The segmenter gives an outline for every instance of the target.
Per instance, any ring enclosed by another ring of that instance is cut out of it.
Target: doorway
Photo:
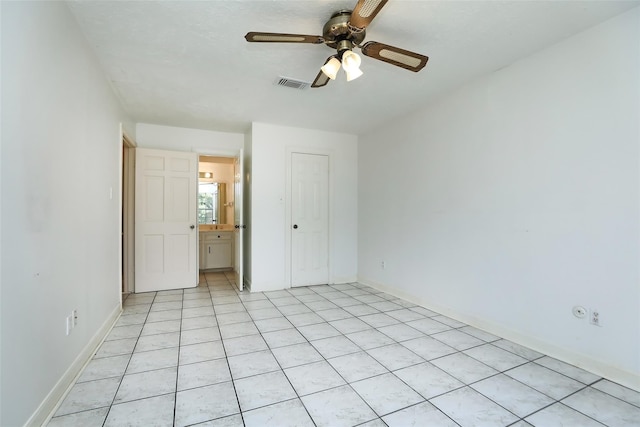
[[[291,286],[304,286],[320,284],[327,284],[329,280],[329,156],[319,154],[295,153],[291,154],[291,221],[292,225],[291,234]]]
[[[229,278],[241,292],[243,288],[243,249],[242,199],[243,153],[241,149],[239,154],[235,156],[228,156],[199,155],[198,164],[198,204],[199,268],[200,272],[213,271],[225,271],[234,272]]]
[[[224,186],[218,185],[216,195],[220,203],[216,202],[215,213],[213,207],[198,213],[200,217],[213,219],[209,225],[198,224],[198,229],[207,230],[207,227],[232,232],[232,240],[234,249],[232,270],[235,283],[239,290],[243,290],[242,257],[242,192],[243,188],[242,173],[243,154],[242,149],[238,155],[224,153],[219,156],[207,155],[196,156],[197,171],[193,174],[197,181],[202,177],[211,182],[220,178],[215,169],[200,168],[200,161],[224,164],[231,172],[229,176],[225,175]],[[123,134],[122,151],[122,205],[121,218],[122,282],[121,289],[123,293],[143,292],[142,288],[138,289],[134,286],[135,282],[134,254],[137,249],[135,243],[135,206],[137,199],[140,195],[135,194],[136,182],[136,152],[134,143]],[[202,246],[199,237],[199,230],[195,230],[197,242],[194,258],[199,268],[202,269]],[[197,209],[199,202],[197,201],[192,205]],[[221,248],[217,246],[211,246],[212,250]],[[197,189],[194,193],[197,200]],[[220,244],[227,243],[220,240]]]

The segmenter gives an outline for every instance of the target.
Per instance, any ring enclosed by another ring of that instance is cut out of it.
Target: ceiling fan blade
[[[324,40],[321,36],[313,35],[294,34],[278,33],[254,32],[250,32],[245,35],[245,39],[249,42],[274,42],[297,43],[304,43],[319,44],[324,42]]]
[[[330,80],[331,79],[327,76],[321,71],[319,71],[319,72],[311,85],[311,88],[317,88],[325,86]]]
[[[321,69],[315,78],[312,84],[311,85],[312,88],[317,88],[325,86],[329,81],[330,79]],[[326,64],[335,56],[331,56],[325,61],[325,65]]]
[[[361,49],[362,53],[367,56],[416,72],[420,71],[426,64],[429,58],[426,56],[413,52],[374,41],[371,41],[364,44]]]
[[[366,28],[371,22],[382,8],[386,4],[388,0],[358,0],[358,1],[352,13],[350,20],[350,24],[354,27],[362,29]]]

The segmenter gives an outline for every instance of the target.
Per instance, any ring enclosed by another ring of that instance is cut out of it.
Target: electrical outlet
[[[75,309],[72,312],[73,326],[74,328],[77,326],[78,322],[78,311],[79,310]]]
[[[590,312],[590,323],[593,325],[598,326],[602,326],[601,321],[600,312],[596,309],[591,309]]]
[[[385,270],[384,269],[386,268],[386,264],[385,261],[381,261],[381,269]]]

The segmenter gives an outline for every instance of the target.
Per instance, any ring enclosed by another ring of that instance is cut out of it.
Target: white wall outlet
[[[381,269],[385,270],[384,269],[386,268],[386,264],[385,261],[381,261],[381,265],[380,263]]]
[[[591,309],[590,312],[590,323],[593,325],[598,326],[602,326],[600,312],[596,309]]]
[[[581,306],[574,306],[572,310],[573,315],[578,318],[581,319],[585,317],[587,312],[585,308]]]
[[[75,328],[77,326],[78,322],[78,310],[76,309],[75,308],[72,312],[73,327]]]

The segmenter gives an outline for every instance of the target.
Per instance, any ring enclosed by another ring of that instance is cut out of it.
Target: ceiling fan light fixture
[[[335,80],[341,65],[340,61],[335,57],[332,57],[325,65],[321,67],[322,72],[328,77],[333,80]]]
[[[360,69],[361,59],[359,55],[350,50],[348,50],[343,53],[342,58],[342,65],[347,75],[347,81],[351,81],[363,75],[363,73]]]
[[[359,55],[350,50],[345,50],[342,55],[342,65],[346,72],[348,71],[359,68],[361,63],[361,59]]]
[[[363,75],[363,72],[358,68],[357,68],[347,71],[345,69],[346,73],[346,78],[348,82],[354,80]]]

